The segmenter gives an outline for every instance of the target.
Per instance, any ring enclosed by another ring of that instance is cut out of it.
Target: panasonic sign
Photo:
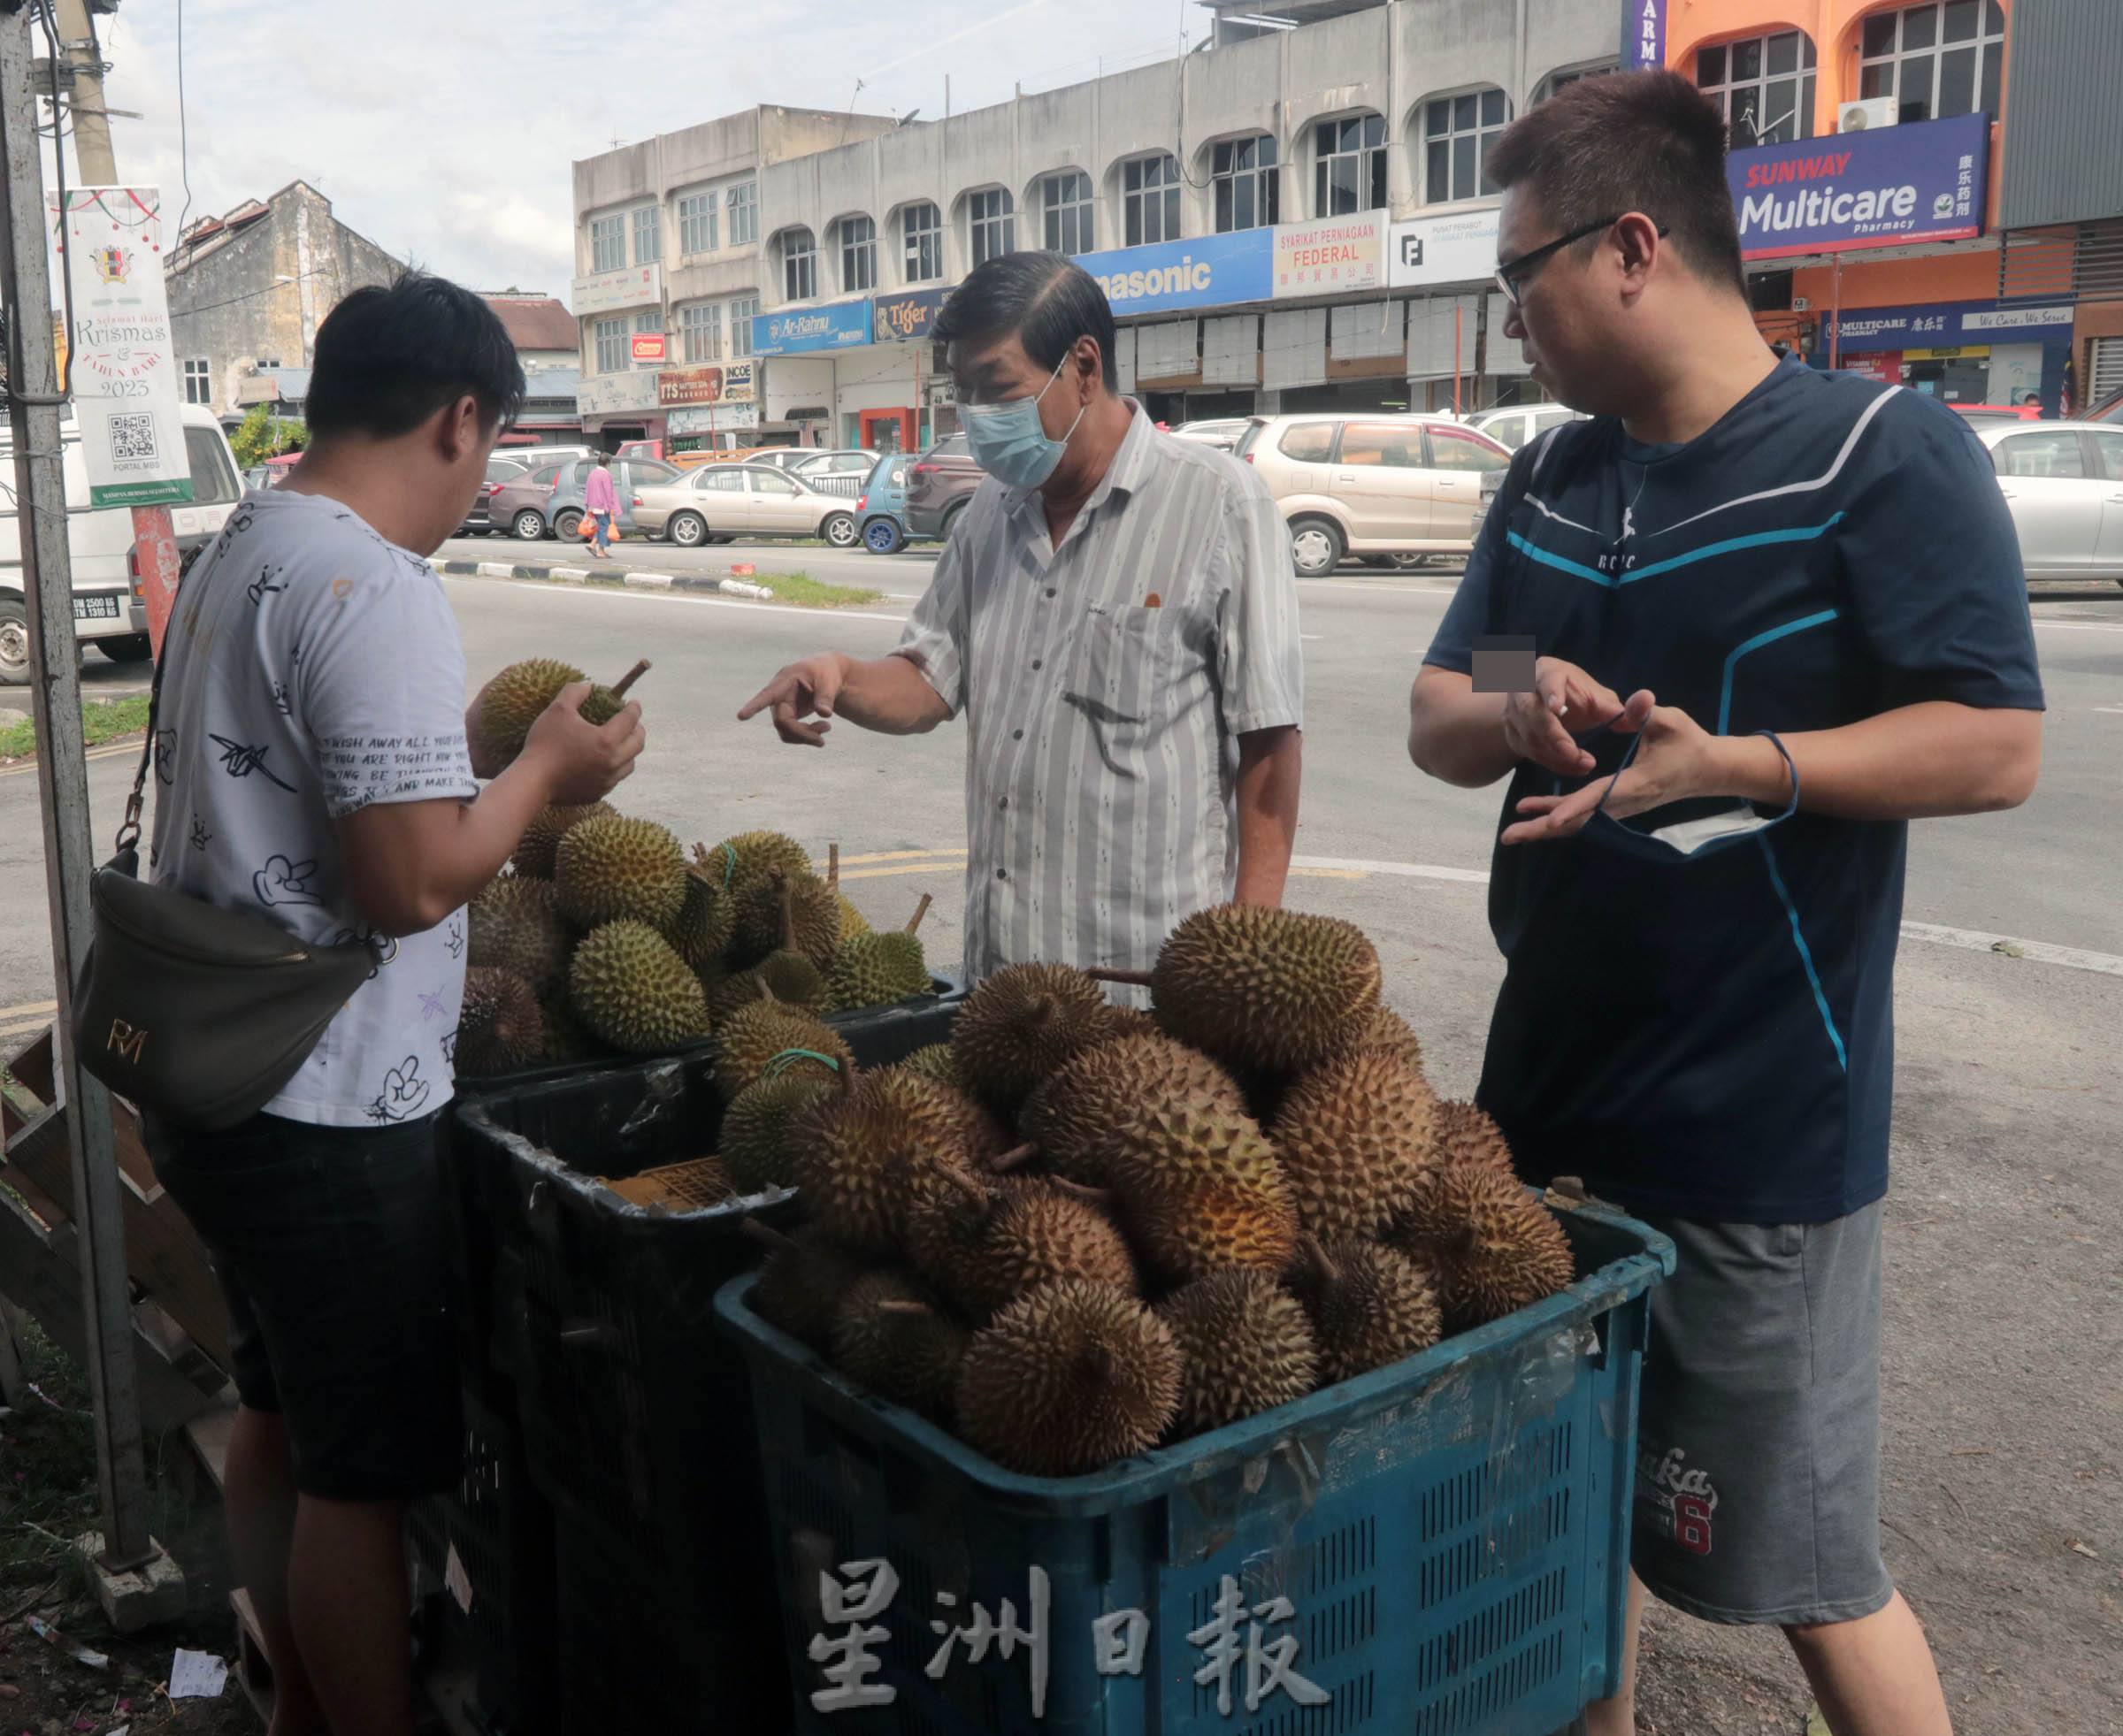
[[[1263,228],[1175,242],[1077,256],[1077,262],[1097,280],[1116,316],[1266,301],[1269,296],[1271,231]]]

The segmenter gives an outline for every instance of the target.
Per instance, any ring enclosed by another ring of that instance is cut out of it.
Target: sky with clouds
[[[566,296],[571,272],[571,161],[762,103],[937,118],[944,111],[946,74],[954,111],[1008,99],[1016,84],[1040,90],[1171,55],[1204,35],[1208,15],[1191,0],[698,0],[686,5],[567,0],[124,0],[118,16],[102,18],[109,106],[144,117],[112,119],[114,155],[127,182],[160,184],[172,215],[185,205],[188,171],[191,216],[223,211],[301,177],[327,195],[341,219],[393,254],[480,288],[519,287]],[[179,103],[179,17],[182,17],[183,128]]]

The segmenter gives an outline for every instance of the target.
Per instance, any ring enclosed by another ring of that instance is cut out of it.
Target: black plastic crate
[[[483,1393],[467,1389],[464,1398],[464,1462],[457,1490],[414,1503],[408,1511],[408,1552],[423,1648],[432,1663],[468,1665],[477,1680],[472,1709],[488,1736],[563,1736],[556,1712],[558,1619],[555,1589],[555,1532],[552,1508],[531,1481],[517,1430],[497,1405],[495,1388]]]

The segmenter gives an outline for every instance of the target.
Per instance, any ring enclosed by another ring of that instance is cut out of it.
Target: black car
[[[529,466],[517,457],[504,457],[497,455],[488,460],[482,486],[457,533],[461,536],[490,534],[497,529],[491,520],[488,505],[490,498],[497,488],[524,473]]]

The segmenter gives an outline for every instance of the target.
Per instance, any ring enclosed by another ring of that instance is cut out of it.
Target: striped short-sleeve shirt
[[[1270,494],[1251,467],[1210,447],[1164,435],[1131,400],[1132,423],[1104,479],[1054,547],[1039,493],[985,480],[963,513],[900,646],[968,728],[966,968],[977,979],[1016,960],[1146,968],[1178,921],[1232,897],[1238,866],[1237,783],[1240,735],[1302,723],[1302,649],[1288,532]]]

